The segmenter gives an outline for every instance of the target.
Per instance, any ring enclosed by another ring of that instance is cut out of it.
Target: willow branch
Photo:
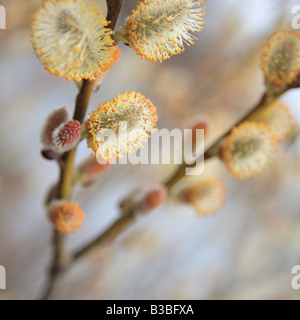
[[[108,9],[106,20],[110,22],[109,23],[108,27],[113,30],[114,30],[119,14],[124,2],[124,0],[106,0]]]
[[[130,213],[117,219],[107,230],[102,233],[89,243],[73,254],[72,261],[80,259],[96,247],[106,244],[116,238],[136,219],[137,213],[134,209]],[[233,129],[236,126],[247,119],[253,112],[269,104],[273,101],[279,98],[282,94],[291,89],[300,87],[300,79],[299,79],[291,85],[280,89],[276,91],[271,93],[267,91],[263,94],[259,102],[253,107],[243,116],[225,132],[213,143],[208,147],[200,157],[204,159],[204,161],[213,157],[217,154],[214,151],[219,145],[222,141]],[[186,168],[195,167],[197,161],[193,162],[195,163],[189,165],[185,163],[179,166],[177,170],[165,183],[166,187],[170,190],[178,181],[184,177],[186,172]]]
[[[53,229],[53,238],[52,242],[53,248],[53,256],[47,283],[44,291],[42,295],[42,299],[48,299],[53,291],[59,279],[69,262],[64,246],[65,235]],[[74,164],[77,148],[76,147],[65,153],[59,163],[60,167],[60,177],[57,189],[56,198],[70,201],[73,189],[73,178]],[[76,98],[76,101],[73,119],[82,123],[86,114],[91,95],[92,95],[94,85],[94,81],[83,80],[82,86]],[[109,22],[109,28],[114,29],[119,13],[123,4],[124,0],[107,0],[108,11],[107,15],[107,19]]]
[[[53,250],[53,256],[49,272],[48,281],[43,294],[41,299],[45,300],[49,298],[55,287],[69,260],[66,252],[64,246],[65,235],[54,229],[52,242]],[[77,147],[65,153],[60,161],[60,177],[55,198],[69,201],[71,198],[73,186],[73,175],[74,163]],[[73,119],[83,122],[93,89],[93,81],[84,80],[80,91],[77,96],[76,101]]]
[[[131,211],[131,212],[121,217],[114,222],[106,231],[102,233],[92,241],[86,245],[84,246],[76,252],[75,253],[72,258],[72,261],[79,259],[96,247],[110,243],[116,238],[125,230],[126,230],[129,225],[134,221],[137,215],[137,212],[133,211]]]
[[[216,151],[224,138],[231,133],[234,128],[243,122],[255,112],[259,109],[264,107],[280,97],[283,94],[289,90],[300,86],[299,79],[289,86],[285,86],[284,88],[278,89],[271,92],[266,91],[262,96],[259,102],[253,107],[243,116],[236,122],[203,152],[205,154],[201,154],[195,162],[191,164],[184,163],[179,166],[177,170],[165,183],[168,189],[171,189],[180,179],[184,177],[186,172],[186,168],[191,168],[195,167],[198,162],[199,164],[199,159],[203,158],[204,161],[216,156],[217,155]]]

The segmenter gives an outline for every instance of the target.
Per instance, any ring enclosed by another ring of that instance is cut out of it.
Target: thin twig
[[[105,232],[101,233],[101,235],[77,251],[73,256],[71,261],[75,261],[75,260],[79,259],[94,248],[99,246],[101,244],[106,244],[111,242],[125,230],[126,230],[129,225],[134,221],[137,215],[137,212],[133,211],[132,212],[121,217],[114,222]]]
[[[138,213],[133,210],[127,217],[127,215],[123,216],[114,222],[107,230],[102,233],[89,243],[82,248],[75,252],[72,257],[72,261],[76,261],[84,256],[97,246],[106,244],[109,241],[111,241],[121,234],[134,220]],[[276,92],[272,94],[265,92],[259,102],[252,108],[228,130],[206,149],[204,153],[199,157],[205,160],[215,157],[216,153],[211,151],[219,146],[222,141],[232,130],[236,126],[247,119],[254,111],[267,105],[273,101],[278,98],[284,93],[290,89],[300,87],[299,79],[291,85],[281,89]],[[185,163],[179,166],[176,172],[165,183],[166,187],[170,190],[177,182],[185,176],[186,168],[195,167],[197,161],[193,162],[195,163],[189,165]]]
[[[271,93],[267,91],[263,94],[259,102],[253,107],[224,133],[213,143],[205,150],[204,154],[201,154],[199,158],[195,162],[191,164],[187,164],[185,163],[181,164],[175,173],[165,183],[168,189],[171,189],[179,180],[185,176],[186,170],[184,169],[195,167],[199,161],[202,157],[204,161],[216,156],[217,155],[216,151],[223,140],[236,126],[243,122],[256,111],[261,108],[269,104],[279,98],[279,97],[290,89],[294,88],[299,87],[299,82],[297,79],[292,85],[284,87]]]
[[[64,245],[65,235],[53,229],[53,239],[52,243],[53,251],[53,256],[50,269],[49,271],[48,280],[43,293],[41,299],[45,300],[49,298],[55,288],[57,283],[64,271],[65,271],[69,261],[68,256],[65,250]],[[76,147],[68,152],[66,152],[60,161],[60,177],[57,190],[56,198],[70,201],[73,189],[73,180],[74,163],[77,147]],[[94,85],[94,81],[83,80],[82,86],[76,98],[76,101],[73,119],[82,123],[86,114],[91,95],[92,95]],[[107,16],[107,20],[110,21],[109,26],[113,31],[124,0],[107,0],[108,11]]]
[[[69,261],[71,263],[83,257],[94,248],[112,241],[117,237],[134,221],[138,214],[134,209],[118,219],[106,230],[89,243],[74,253]],[[65,268],[63,261],[66,261],[64,247],[63,249],[64,236],[56,231],[54,231],[53,243],[54,251],[53,263],[50,272],[50,277],[48,285],[43,299],[48,299]],[[237,122],[211,145],[201,156],[205,160],[213,157],[217,154],[214,152],[221,142],[232,130],[236,126],[247,119],[253,112],[276,99],[290,89],[300,87],[299,78],[295,83],[279,90],[271,95],[267,91],[262,97],[259,103],[253,107],[250,111]],[[70,198],[72,191],[72,177],[74,161],[76,148],[65,154],[61,168],[61,176],[58,190],[61,198]],[[92,90],[93,85],[84,80],[81,90],[76,100],[76,106],[74,115],[74,119],[82,121],[86,112],[87,106],[84,101],[88,103]],[[109,21],[109,28],[114,29],[118,16],[123,4],[124,0],[106,0],[108,8],[107,20]],[[194,163],[189,165],[185,163],[179,166],[177,170],[170,179],[166,181],[165,185],[170,189],[185,175],[185,169],[196,165],[198,158]],[[76,108],[81,105],[80,109]]]
[[[48,276],[47,283],[41,296],[42,301],[43,300],[47,300],[50,296],[57,284],[64,270],[64,266],[66,265],[65,260],[65,252],[63,244],[64,242],[64,234],[60,233],[55,230],[54,229],[52,238],[53,256]]]
[[[106,0],[108,9],[106,20],[110,22],[109,23],[108,27],[113,30],[114,30],[119,14],[124,2],[124,0]]]
[[[65,250],[64,245],[65,235],[54,229],[53,234],[52,246],[53,248],[53,256],[46,286],[42,295],[41,299],[45,300],[49,299],[60,277],[65,269],[69,259]],[[71,199],[72,191],[72,184],[74,163],[77,147],[65,153],[60,162],[60,177],[57,189],[56,199],[63,199],[68,201]],[[74,119],[83,122],[85,115],[93,89],[94,81],[84,80],[80,91],[77,96],[74,114]]]

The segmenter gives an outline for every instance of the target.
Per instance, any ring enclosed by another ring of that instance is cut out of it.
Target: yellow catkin
[[[95,153],[101,156],[105,159],[116,158],[122,157],[121,152],[131,153],[141,146],[141,144],[149,138],[149,134],[155,127],[158,119],[155,107],[150,100],[146,98],[142,95],[133,91],[129,93],[125,92],[116,98],[104,103],[100,104],[97,110],[93,111],[89,114],[90,118],[88,119],[87,126],[88,133],[87,138],[88,147],[92,148]]]
[[[280,86],[292,83],[296,79],[299,74],[300,70],[300,34],[296,32],[290,31],[278,31],[271,36],[263,47],[261,55],[261,67],[265,75],[267,82],[275,86]]]
[[[211,215],[215,213],[224,205],[225,199],[225,188],[221,180],[215,178],[211,178],[202,181],[199,183],[183,190],[182,195],[182,199],[183,201],[191,204],[196,210],[200,215]]]
[[[49,217],[51,221],[55,227],[59,232],[66,233],[71,233],[75,231],[82,226],[84,218],[84,212],[77,203],[69,203],[64,203],[58,204],[52,206],[49,211]]]
[[[277,153],[278,145],[279,141],[269,126],[261,122],[247,121],[234,128],[230,134],[226,138],[224,143],[221,148],[221,157],[229,170],[236,178],[245,179],[253,177],[263,172],[272,161]]]
[[[150,0],[148,1],[140,2],[129,18],[124,26],[117,32],[116,36],[128,42],[131,47],[143,58],[154,61],[161,61],[170,58],[170,56],[178,54],[184,51],[184,44],[188,45],[193,44],[196,38],[192,33],[202,31],[205,20],[205,5],[206,1],[202,0],[197,1],[191,0]]]
[[[277,101],[263,107],[259,109],[250,115],[246,120],[255,121],[260,121],[268,125],[273,132],[280,141],[286,138],[290,133],[293,127],[294,121],[293,123],[293,118],[291,114],[289,109],[282,103]]]
[[[85,0],[47,0],[43,2],[43,7],[36,11],[33,16],[32,29],[32,41],[35,52],[47,71],[53,74],[64,77],[68,80],[73,79],[78,82],[84,79],[95,80],[96,76],[104,72],[103,67],[104,69],[114,60],[114,53],[112,35],[112,31],[106,27],[108,23],[103,17],[100,11],[96,5]]]

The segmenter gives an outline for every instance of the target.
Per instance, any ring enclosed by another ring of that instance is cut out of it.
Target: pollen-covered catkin
[[[187,45],[193,44],[196,39],[193,33],[202,31],[205,20],[205,5],[206,1],[201,0],[197,1],[191,0],[146,0],[139,3],[128,19],[125,25],[115,33],[115,39],[126,42],[143,58],[154,61],[162,61],[184,51],[184,44]]]
[[[141,146],[143,142],[149,138],[149,133],[156,127],[157,117],[156,108],[151,101],[139,93],[133,92],[129,93],[125,92],[116,98],[104,103],[100,104],[97,110],[91,112],[87,124],[88,135],[87,138],[88,147],[92,148],[95,153],[106,159],[122,157],[121,152],[129,153],[133,152]]]
[[[279,141],[268,125],[261,122],[250,121],[246,121],[235,127],[227,137],[224,143],[221,147],[221,157],[229,170],[236,178],[245,179],[253,177],[263,172],[273,160],[277,153]]]
[[[34,49],[41,62],[48,71],[58,76],[62,76],[69,80],[73,79],[78,82],[84,79],[95,80],[96,76],[104,72],[105,67],[113,60],[114,53],[113,48],[112,31],[106,27],[108,23],[103,17],[97,6],[87,0],[45,0],[41,8],[34,13],[32,27],[32,41]]]

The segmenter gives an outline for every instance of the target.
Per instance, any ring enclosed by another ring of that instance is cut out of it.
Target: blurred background
[[[205,176],[219,177],[224,181],[227,191],[226,205],[214,217],[199,217],[191,207],[170,201],[149,215],[140,218],[113,243],[95,250],[74,265],[62,280],[52,298],[59,299],[299,299],[300,292],[291,288],[292,267],[300,263],[300,140],[296,135],[283,144],[278,157],[268,170],[256,178],[241,182],[234,179],[217,158],[206,163],[203,176],[192,177],[193,182]],[[49,74],[38,61],[30,44],[30,21],[32,12],[42,4],[40,0],[1,0],[6,9],[7,29],[0,32],[0,265],[5,266],[7,274],[7,290],[0,290],[0,299],[37,299],[42,290],[51,256],[51,226],[46,217],[43,201],[49,187],[58,178],[58,169],[55,163],[44,160],[40,155],[39,133],[43,121],[53,108],[65,105],[72,112],[77,91],[75,84]],[[160,64],[142,60],[132,49],[121,44],[122,57],[106,77],[100,90],[93,95],[89,110],[96,109],[97,105],[124,91],[139,91],[152,100],[157,107],[159,117],[158,128],[183,128],[190,119],[199,114],[207,115],[211,120],[211,129],[206,141],[207,145],[226,130],[259,99],[264,90],[264,79],[259,67],[259,55],[262,44],[277,29],[291,29],[292,8],[298,1],[276,0],[255,0],[251,1],[231,0],[210,0],[207,5],[206,24],[195,45],[188,47],[182,54]],[[77,188],[74,197],[86,212],[85,223],[81,229],[68,237],[67,246],[71,251],[94,238],[101,230],[105,230],[119,215],[118,203],[136,187],[166,179],[174,169],[174,165],[118,165],[104,173],[94,185],[85,189]],[[288,105],[298,126],[300,122],[300,89],[287,92],[281,99]],[[121,26],[136,4],[136,0],[126,0],[117,27]],[[78,161],[91,153],[82,142],[77,157]],[[103,0],[94,0],[105,9]]]

